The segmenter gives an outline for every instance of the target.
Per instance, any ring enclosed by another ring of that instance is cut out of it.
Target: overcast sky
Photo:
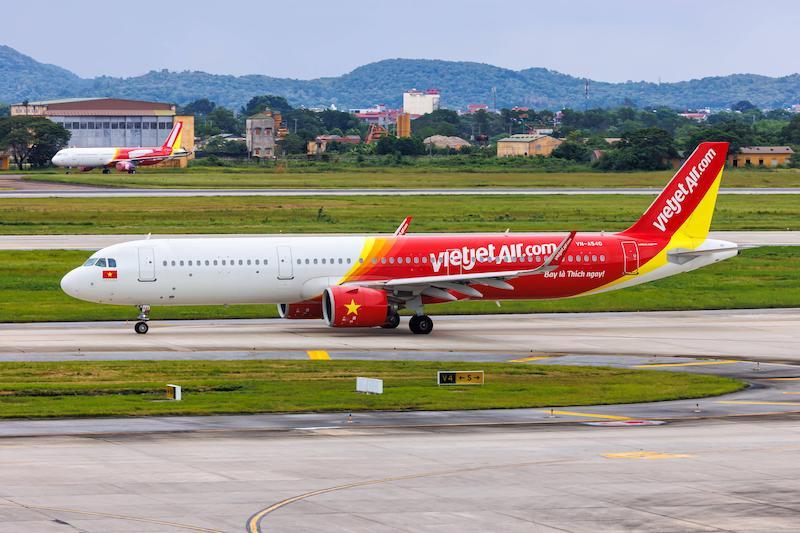
[[[601,81],[649,80],[673,81],[743,72],[779,76],[800,71],[800,55],[797,48],[800,25],[800,3],[796,0],[764,0],[757,2],[738,0],[558,0],[549,2],[533,0],[302,0],[244,0],[175,2],[148,0],[113,2],[106,0],[73,0],[60,2],[29,0],[22,6],[3,10],[0,41],[40,61],[64,67],[84,77],[138,75],[154,69],[199,70],[220,74],[261,74],[304,79],[340,75],[366,63],[395,57],[477,61],[513,69],[544,67]]]

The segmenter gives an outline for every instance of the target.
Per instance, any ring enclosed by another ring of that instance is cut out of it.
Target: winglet
[[[406,234],[410,225],[412,217],[408,216],[404,220],[398,227],[394,233],[394,237],[401,236]]]
[[[561,265],[560,264],[566,251],[576,236],[576,231],[571,231],[568,235],[551,255],[547,258],[540,268],[547,268],[551,271]]]

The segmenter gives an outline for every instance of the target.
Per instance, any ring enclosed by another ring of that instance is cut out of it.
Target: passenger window
[[[542,261],[542,260],[541,256],[536,256],[536,261],[537,263]]]
[[[589,262],[589,255],[584,255],[584,262]]]
[[[321,262],[323,263],[321,264],[326,264],[326,259],[324,258],[322,258]]]
[[[310,264],[310,261],[307,257],[305,260],[305,264],[307,265]]]
[[[172,267],[176,266],[176,261],[174,260],[171,261],[171,266],[174,266]]]
[[[390,257],[389,259],[389,263],[392,264],[396,263],[395,262],[395,258],[394,257]]]
[[[381,259],[381,263],[383,264],[387,264],[385,263],[387,262],[385,257],[382,257]]]
[[[419,263],[419,257],[414,257],[414,263],[417,264]]]
[[[221,260],[221,262],[222,266],[226,266],[226,260]]]
[[[581,262],[581,260],[582,260],[580,255],[576,255],[575,260],[576,258],[576,262]]]
[[[598,259],[596,255],[592,255],[592,262],[597,262],[597,258]]]
[[[192,266],[193,265],[193,261],[192,260],[188,260],[188,266]]]
[[[371,260],[372,263],[375,264],[377,263],[377,258],[374,258],[374,256]]]
[[[258,259],[255,260],[255,265],[259,265],[260,264],[260,260]]]
[[[218,260],[213,260],[213,265],[216,266],[218,265]]]
[[[251,265],[251,261],[249,258],[246,262],[246,263],[248,266]],[[298,263],[299,265],[299,261],[298,259]]]
[[[184,260],[180,260],[179,263],[179,264],[181,267],[184,266]]]
[[[573,260],[573,256],[571,255],[570,254],[567,258],[568,262],[572,262]]]
[[[241,267],[243,264],[243,260],[239,259],[238,263]]]
[[[112,258],[109,258],[108,261],[108,266],[112,268],[116,268],[117,267],[116,260]]]
[[[267,259],[264,259],[263,262],[264,265],[267,265],[268,263]]]
[[[600,255],[600,260],[601,262],[605,262],[605,257],[604,255]]]
[[[297,264],[299,265],[303,264],[302,263],[301,259],[297,259]]]
[[[208,266],[209,266],[210,262],[209,260],[205,260],[205,265]]]
[[[318,259],[316,258],[313,259],[313,264],[316,264],[314,265],[318,264]]]
[[[168,261],[163,261],[163,266],[164,266],[166,267],[168,263],[166,262]]]
[[[424,256],[422,258],[422,263],[427,263],[427,258],[428,257]]]
[[[347,264],[351,264],[351,259],[349,258],[347,258]],[[362,261],[363,263],[363,260]]]
[[[101,258],[97,260],[96,266],[103,268],[107,267],[106,266],[106,260],[105,258]]]
[[[338,261],[339,264],[343,264],[343,262],[342,258],[339,258]]]

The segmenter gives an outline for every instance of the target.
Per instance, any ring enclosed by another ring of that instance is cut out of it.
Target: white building
[[[403,112],[415,116],[427,114],[439,109],[440,95],[438,89],[427,89],[425,92],[412,89],[403,93]]]

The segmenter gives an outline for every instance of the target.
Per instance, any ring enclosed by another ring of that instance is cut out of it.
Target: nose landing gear
[[[138,322],[134,325],[134,329],[137,334],[146,334],[149,329],[147,322],[149,319],[150,305],[139,305],[138,307],[140,312],[138,316]]]

